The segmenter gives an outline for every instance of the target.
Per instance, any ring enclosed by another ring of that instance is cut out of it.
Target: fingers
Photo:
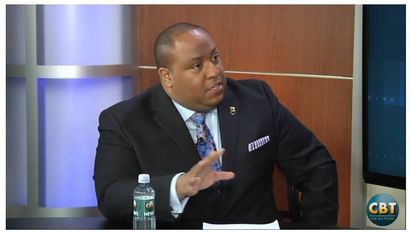
[[[204,172],[210,171],[211,168],[213,163],[221,156],[224,154],[225,151],[226,150],[222,148],[222,149],[215,151],[210,152],[206,157],[199,162],[191,169],[192,175],[197,176],[198,176]]]
[[[177,194],[180,200],[181,200],[187,196],[192,196],[197,194],[201,190],[209,187],[217,182],[222,181],[233,179],[235,176],[234,172],[222,171],[217,172],[212,170],[212,165],[218,158],[224,154],[225,149],[221,149],[210,153],[203,159],[193,166],[187,173],[180,176],[177,181],[176,188]]]
[[[225,149],[223,147],[222,149],[210,152],[203,160],[207,165],[211,165],[212,164],[220,157],[225,153]]]
[[[224,172],[216,172],[216,175],[215,173],[217,181],[229,180],[234,178],[235,176],[236,175],[232,172],[226,172],[222,171]]]

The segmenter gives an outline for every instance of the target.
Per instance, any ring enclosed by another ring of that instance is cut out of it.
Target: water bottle
[[[155,208],[155,203],[154,205],[155,197],[155,193],[154,189],[150,185],[150,174],[139,174],[138,179],[138,184],[135,188],[133,192],[133,229],[146,229],[144,230],[156,229]]]

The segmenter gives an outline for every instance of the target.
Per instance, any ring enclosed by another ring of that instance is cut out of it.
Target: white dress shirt
[[[176,179],[185,172],[181,172],[173,177],[170,187],[170,204],[172,209],[171,213],[176,217],[183,212],[189,198],[189,197],[186,198],[181,201],[180,202],[176,192]],[[217,112],[217,108],[216,108],[206,113],[205,123],[209,128],[214,140],[217,150],[221,149],[221,137],[220,133],[218,116]],[[196,136],[196,128],[193,120],[189,118],[196,112],[186,108],[174,101],[173,102],[179,113],[186,124],[194,143],[197,141]],[[222,166],[222,160],[223,159],[219,158],[221,163]]]

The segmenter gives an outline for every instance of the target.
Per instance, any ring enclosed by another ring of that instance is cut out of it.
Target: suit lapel
[[[179,146],[181,150],[185,152],[187,161],[191,164],[198,162],[200,158],[190,135],[185,123],[182,119],[171,100],[166,94],[160,86],[155,93],[153,106],[154,112],[154,120],[159,124],[175,143]],[[240,108],[239,103],[232,92],[227,85],[222,102],[218,106],[218,116],[221,138],[221,146],[226,149],[226,153],[223,157],[222,169],[228,171],[235,171],[235,159],[237,144],[237,132],[239,121]],[[233,115],[230,110],[231,106],[235,108],[236,111]]]
[[[238,117],[239,104],[236,98],[235,99],[232,92],[227,85],[227,87],[225,91],[224,98],[218,107],[218,114],[220,131],[221,137],[221,141],[222,147],[226,149],[226,153],[222,158],[222,166],[223,170],[228,171],[233,171],[235,168],[235,161],[237,138],[237,131],[239,122]]]
[[[226,149],[226,153],[222,158],[222,166],[224,171],[231,171],[235,173],[236,171],[235,165],[237,157],[237,148],[238,132],[240,111],[240,107],[239,102],[232,91],[227,84],[225,92],[224,98],[218,107],[218,114],[220,131],[221,135],[222,147]],[[220,217],[224,215],[233,207],[229,204],[230,202],[230,198],[232,195],[232,188],[229,187],[235,182],[235,178],[232,180],[222,182],[225,190],[222,192],[220,205],[218,211]]]
[[[154,110],[154,120],[159,124],[175,143],[179,146],[181,150],[185,152],[186,162],[192,164],[196,163],[199,159],[198,153],[196,149],[190,134],[187,128],[185,123],[178,112],[171,100],[166,94],[160,86],[155,97]]]

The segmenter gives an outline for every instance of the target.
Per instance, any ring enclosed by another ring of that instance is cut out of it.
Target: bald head
[[[175,45],[175,38],[183,34],[192,30],[201,30],[207,33],[205,29],[197,25],[192,24],[188,23],[179,23],[172,25],[167,28],[160,33],[157,37],[154,44],[154,52],[155,60],[157,68],[162,67],[169,68],[170,62],[172,58],[172,51]]]

